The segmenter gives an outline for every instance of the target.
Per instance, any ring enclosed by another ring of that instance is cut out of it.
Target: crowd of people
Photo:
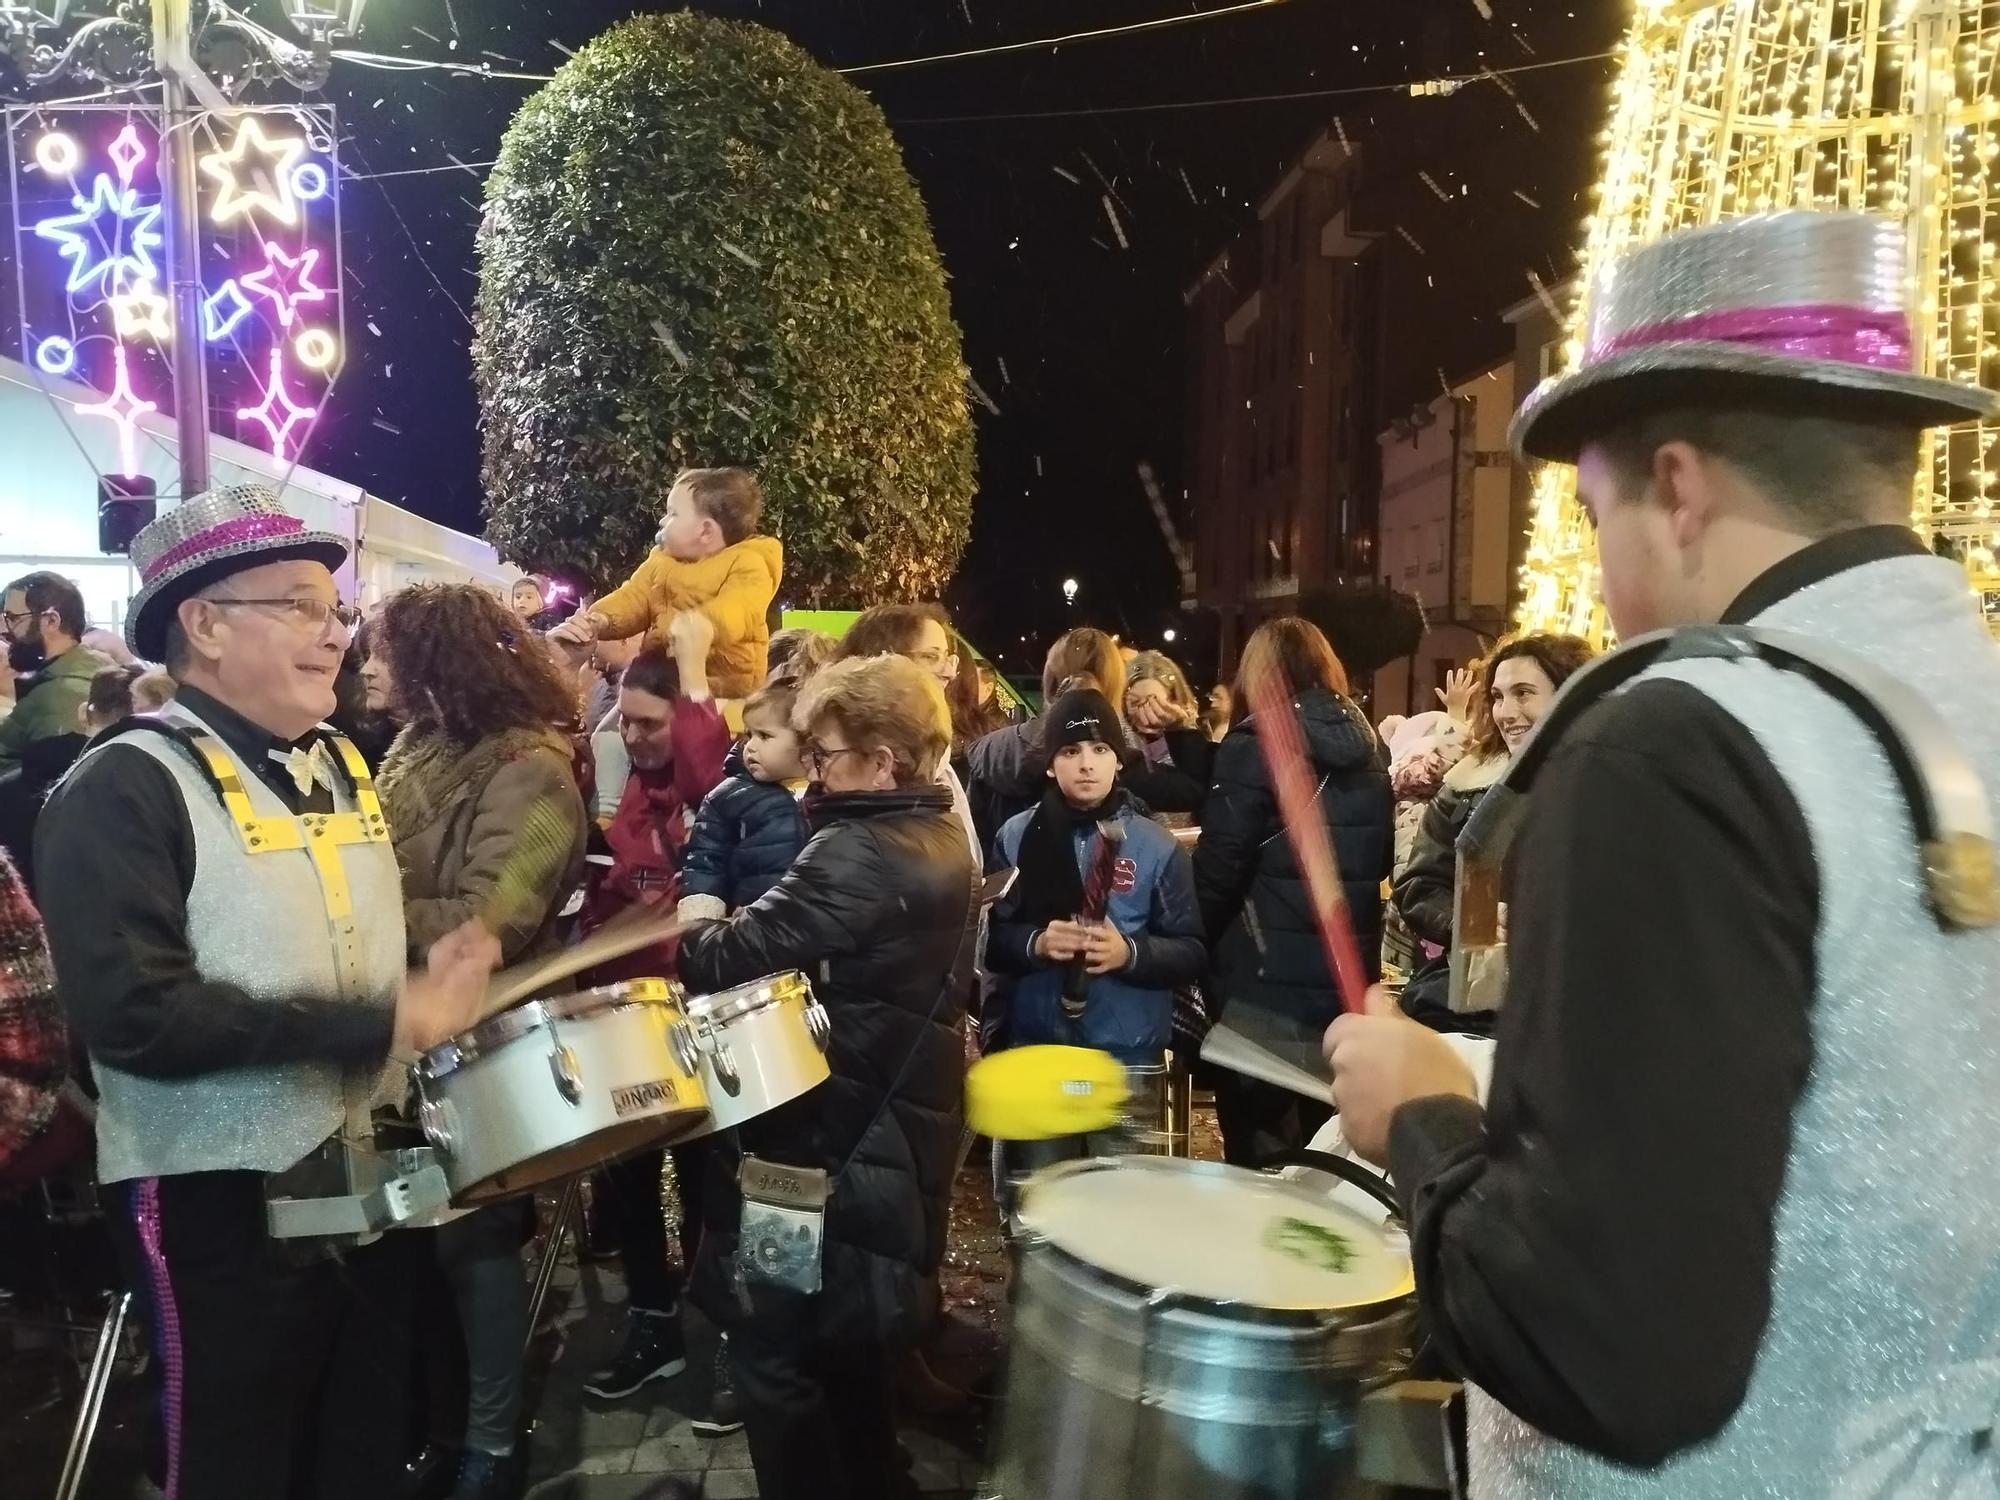
[[[97,657],[73,586],[35,574],[5,591],[11,665],[33,679],[0,732],[0,767],[31,791],[23,870],[0,860],[0,1175],[16,1184],[93,1155],[111,1237],[157,1358],[160,1478],[181,1496],[518,1495],[522,1489],[523,1199],[368,1243],[271,1237],[267,1200],[310,1193],[341,1146],[407,1129],[404,1064],[477,1020],[490,978],[649,906],[678,913],[676,934],[573,981],[670,977],[704,995],[796,970],[831,1016],[827,1083],[728,1132],[609,1164],[592,1193],[630,1289],[625,1342],[586,1388],[613,1400],[686,1370],[685,1303],[724,1335],[704,1433],[745,1429],[763,1496],[875,1500],[911,1492],[895,1422],[899,1372],[936,1317],[968,1051],[1070,1043],[1115,1057],[1151,1109],[1165,1062],[1218,1020],[1285,1057],[1334,1071],[1324,1105],[1227,1072],[1211,1077],[1227,1160],[1252,1167],[1312,1139],[1338,1104],[1348,1145],[1390,1172],[1407,1208],[1427,1333],[1477,1386],[1472,1445],[1481,1495],[1825,1495],[1850,1462],[1887,1464],[1871,1495],[1913,1495],[1990,1459],[1999,1227],[1986,1181],[1999,903],[1990,837],[1942,825],[1959,804],[1910,800],[1939,764],[1976,788],[1999,740],[1994,649],[1957,573],[1902,527],[1920,427],[2000,404],[1944,382],[1856,384],[1850,366],[1734,364],[1635,315],[1648,358],[1585,371],[1531,400],[1516,431],[1524,452],[1580,465],[1619,628],[1701,627],[1596,661],[1579,638],[1525,634],[1453,675],[1434,712],[1372,725],[1332,643],[1304,618],[1266,619],[1242,647],[1240,680],[1284,683],[1366,977],[1372,1012],[1342,1016],[1310,872],[1295,855],[1249,693],[1220,687],[1204,702],[1177,663],[1078,628],[1047,652],[1039,712],[1015,720],[937,603],[878,604],[838,639],[767,628],[783,564],[749,471],[688,470],[666,498],[657,549],[628,584],[560,620],[538,586],[504,604],[469,583],[410,587],[361,623],[333,586],[346,549],[248,486],[192,498],[136,538],[127,663]],[[748,1254],[757,1183],[777,1178],[813,1210],[795,1256]],[[1043,1165],[1132,1148],[1121,1131],[999,1147],[1000,1196]],[[1496,889],[1491,828],[1534,783],[1534,814]],[[1905,668],[1918,704],[1883,691],[1812,642]],[[1443,1033],[1504,1038],[1489,1091]],[[1902,1204],[1876,1231],[1854,1223],[1857,1184]],[[1869,235],[1840,228],[1821,254],[1874,265]],[[1623,293],[1695,284],[1638,260]],[[1684,376],[1739,379],[1724,412]],[[660,1186],[670,1157],[682,1212],[670,1224]]]

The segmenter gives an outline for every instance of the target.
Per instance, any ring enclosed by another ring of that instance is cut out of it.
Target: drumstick
[[[1326,1105],[1330,1096],[1331,1083],[1285,1060],[1222,1023],[1217,1023],[1210,1031],[1199,1050],[1202,1059],[1256,1080],[1300,1095]]]
[[[490,980],[481,1019],[487,1018],[564,978],[677,936],[683,928],[671,907],[631,907],[575,946],[540,961],[496,973]]]
[[[1250,699],[1258,740],[1270,775],[1280,814],[1307,890],[1344,1011],[1355,1014],[1364,1013],[1368,981],[1342,889],[1337,862],[1317,801],[1317,795],[1289,688],[1276,664],[1246,673],[1245,687]]]

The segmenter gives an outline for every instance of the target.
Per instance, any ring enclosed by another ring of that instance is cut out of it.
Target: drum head
[[[804,975],[796,971],[785,971],[712,994],[688,997],[684,1005],[691,1019],[707,1021],[715,1025],[723,1025],[769,1006],[795,1001],[810,1002],[813,997],[810,985]]]
[[[1297,1182],[1214,1163],[1129,1156],[1068,1164],[1037,1174],[1024,1188],[1020,1217],[1025,1230],[1091,1267],[1135,1286],[1225,1304],[1283,1312],[1326,1312],[1368,1307],[1414,1293],[1410,1257],[1376,1222]]]

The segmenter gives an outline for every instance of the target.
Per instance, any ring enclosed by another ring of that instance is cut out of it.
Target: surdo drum
[[[528,1003],[508,1010],[425,1053],[412,1069],[422,1130],[444,1166],[454,1205],[500,1200],[652,1146],[673,1142],[709,1128],[709,1118],[695,1041],[679,984],[646,978]]]
[[[1414,1282],[1407,1250],[1376,1216],[1342,1206],[1317,1184],[1206,1162],[1134,1156],[1067,1163],[1035,1175],[1023,1188],[1012,1344],[992,1492],[1009,1500],[1343,1500],[1380,1493],[1356,1477],[1356,1425],[1362,1395],[1392,1371],[1409,1335]]]

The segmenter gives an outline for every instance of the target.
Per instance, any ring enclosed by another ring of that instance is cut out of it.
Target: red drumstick
[[[1344,895],[1333,847],[1318,805],[1317,792],[1291,696],[1281,669],[1274,666],[1248,674],[1246,684],[1259,742],[1270,775],[1279,810],[1306,886],[1345,1012],[1364,1013],[1368,981]]]

